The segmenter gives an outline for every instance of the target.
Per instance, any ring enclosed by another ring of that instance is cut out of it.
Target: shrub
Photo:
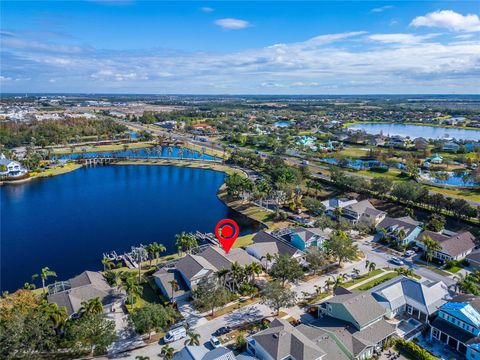
[[[404,353],[412,358],[416,359],[417,360],[436,360],[436,358],[429,353],[429,352],[413,342],[406,341],[403,339],[399,339],[396,344],[396,346],[397,350]]]
[[[378,173],[385,173],[389,171],[389,168],[388,167],[376,166],[377,167],[372,167],[371,166],[370,171]]]

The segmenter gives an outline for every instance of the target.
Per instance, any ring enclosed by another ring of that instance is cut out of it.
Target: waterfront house
[[[267,259],[272,258],[277,255],[279,256],[284,255],[297,259],[300,263],[304,263],[305,253],[301,250],[295,247],[287,241],[281,238],[268,233],[264,231],[260,231],[252,238],[253,244],[246,247],[246,252],[261,262],[263,267],[267,269],[272,265],[272,262]]]
[[[474,250],[469,254],[466,256],[466,260],[469,262],[470,266],[471,266],[477,270],[480,270],[480,249],[476,250]]]
[[[424,230],[417,238],[416,243],[420,248],[425,249],[423,241],[424,238],[429,237],[440,244],[441,250],[433,252],[433,257],[439,261],[456,260],[462,260],[475,249],[475,237],[471,233],[467,231],[459,233],[455,233],[444,230],[443,232],[435,232],[428,230]]]
[[[179,260],[175,265],[175,270],[179,273],[167,274],[159,269],[154,275],[155,281],[164,295],[171,300],[172,297],[171,286],[168,282],[177,276],[181,277],[179,284],[183,283],[187,286],[183,288],[184,294],[179,293],[176,297],[174,292],[174,298],[186,298],[190,290],[194,290],[201,280],[212,275],[222,269],[229,270],[235,262],[242,266],[245,266],[258,261],[244,250],[239,248],[231,249],[229,253],[217,246],[209,246],[195,254],[188,254]]]
[[[161,268],[153,274],[153,278],[157,286],[160,290],[163,295],[170,300],[176,302],[182,300],[188,299],[190,296],[190,290],[187,285],[182,276],[178,270],[174,268]]]
[[[27,169],[20,164],[19,162],[12,160],[6,158],[4,154],[0,154],[0,176],[5,177],[16,177],[24,175],[27,173]]]
[[[303,251],[308,248],[312,246],[322,248],[323,246],[323,242],[328,239],[331,233],[331,229],[327,229],[323,230],[318,228],[312,228],[308,229],[299,227],[293,230],[286,236],[292,245],[298,249]]]
[[[385,212],[378,210],[367,200],[363,200],[363,201],[345,206],[342,211],[342,217],[354,224],[360,223],[372,227],[374,227],[385,218],[386,214]]]
[[[444,304],[450,299],[448,288],[442,281],[431,281],[427,280],[423,282],[418,281],[405,276],[399,276],[370,289],[369,291],[375,299],[386,311],[386,317],[390,319],[399,316],[412,317],[424,323],[428,323],[431,316],[436,313],[437,309]]]
[[[460,151],[460,145],[456,143],[451,141],[446,141],[448,142],[443,143],[442,147],[443,151],[452,152],[457,152],[459,149]]]
[[[341,348],[347,350],[349,359],[366,359],[371,357],[379,349],[385,341],[396,333],[396,326],[390,323],[385,320],[386,309],[377,302],[370,292],[351,291],[340,287],[336,289],[335,296],[319,304],[318,308],[319,312],[319,320],[312,323],[312,325],[323,330],[334,338],[337,342],[341,344]]]
[[[103,305],[104,312],[113,312],[120,309],[126,297],[125,291],[116,287],[111,287],[100,272],[85,271],[79,275],[74,277],[67,281],[59,282],[49,286],[47,298],[48,302],[57,304],[61,308],[65,308],[69,317],[70,316],[77,314],[81,308],[83,303],[98,297]]]
[[[429,144],[428,140],[422,137],[419,137],[414,139],[415,148],[418,150],[424,150],[428,148]]]
[[[387,146],[401,148],[405,148],[407,145],[407,139],[401,136],[397,135],[396,135],[388,138],[388,140],[385,145]]]
[[[393,218],[386,216],[376,227],[377,232],[384,236],[388,239],[396,242],[401,245],[406,245],[410,243],[415,241],[420,233],[422,232],[422,228],[420,227],[420,223],[411,218],[407,216],[398,218]]]
[[[455,297],[450,301],[439,308],[438,315],[431,323],[430,340],[442,342],[470,360],[480,359],[480,297],[471,295],[464,295],[462,294]]]

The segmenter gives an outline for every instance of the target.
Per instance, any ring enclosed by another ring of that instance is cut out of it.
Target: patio
[[[466,357],[458,353],[448,346],[443,343],[439,341],[432,341],[428,338],[424,338],[423,336],[416,337],[418,345],[419,345],[427,350],[435,356],[436,356],[440,359],[444,360],[457,359],[463,359]]]

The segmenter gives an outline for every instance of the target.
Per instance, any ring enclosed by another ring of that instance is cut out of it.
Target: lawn
[[[247,300],[242,302],[238,302],[234,304],[224,307],[215,311],[214,310],[214,315],[212,317],[210,314],[206,316],[207,321],[208,320],[212,320],[216,318],[224,315],[239,309],[252,304],[259,302],[259,298],[250,298]]]
[[[53,168],[45,170],[46,171],[32,173],[32,178],[35,177],[49,177],[59,175],[73,171],[81,167],[82,166],[81,164],[73,163],[67,163],[66,165]]]
[[[448,269],[445,269],[448,271],[452,273],[456,273],[462,269],[462,268],[458,266],[454,266]]]
[[[387,281],[399,275],[395,272],[391,272],[393,273],[388,273],[380,277],[366,283],[356,288],[355,289],[355,290],[364,291],[368,290],[375,286]]]
[[[134,149],[145,148],[154,146],[154,142],[134,142],[125,144],[124,143],[104,145],[95,146],[91,145],[85,146],[75,146],[73,153],[83,153],[82,149],[86,149],[86,152],[98,152],[119,151],[123,151],[125,145],[128,145],[128,149]],[[64,147],[62,148],[52,148],[52,154],[71,154],[71,147]]]
[[[148,304],[151,303],[163,303],[163,301],[162,300],[154,290],[149,282],[146,282],[141,284],[143,289],[142,293],[140,297],[136,299],[135,303],[132,305],[126,305],[127,310],[130,312],[136,309],[143,307]]]
[[[347,282],[343,283],[342,287],[348,288],[377,275],[378,275],[384,272],[382,269],[376,269],[366,274],[364,274],[355,279],[353,279]]]
[[[233,245],[233,248],[240,248],[245,247],[253,243],[252,242],[253,237],[257,234],[254,233],[252,234],[250,234],[238,237]]]

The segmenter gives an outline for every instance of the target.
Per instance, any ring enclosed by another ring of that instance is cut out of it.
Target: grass
[[[366,280],[370,278],[380,274],[384,272],[382,269],[376,269],[366,274],[362,275],[355,279],[353,279],[349,281],[342,284],[343,287],[347,288]]]
[[[143,307],[148,304],[155,303],[162,303],[162,300],[153,289],[149,282],[146,282],[141,284],[143,289],[142,294],[136,300],[134,304],[127,304],[125,305],[129,313],[135,310]]]
[[[454,266],[445,270],[447,270],[447,271],[452,273],[456,273],[462,269],[462,268],[458,266]]]
[[[387,281],[399,275],[395,272],[391,272],[393,273],[388,273],[380,277],[361,285],[356,288],[355,289],[355,290],[364,291],[368,290],[375,286]]]
[[[254,233],[252,234],[250,234],[238,237],[233,245],[233,248],[242,248],[247,246],[253,243],[253,238],[256,234]]]
[[[73,153],[83,153],[82,149],[86,149],[86,152],[116,151],[123,150],[125,145],[128,145],[128,149],[133,149],[146,148],[154,146],[154,142],[133,142],[129,143],[125,143],[104,145],[94,146],[95,145],[83,146],[75,146]],[[71,154],[71,147],[64,147],[62,148],[56,148],[52,149],[52,154]]]
[[[206,320],[211,320],[229,313],[242,308],[246,306],[250,305],[259,301],[259,299],[251,298],[247,300],[242,302],[238,302],[234,304],[224,307],[218,310],[214,311],[214,315],[212,317],[210,314],[206,316]]]
[[[56,168],[46,169],[45,171],[32,173],[31,176],[33,178],[50,177],[70,172],[82,167],[82,165],[80,164],[70,162],[63,166],[54,167]]]

